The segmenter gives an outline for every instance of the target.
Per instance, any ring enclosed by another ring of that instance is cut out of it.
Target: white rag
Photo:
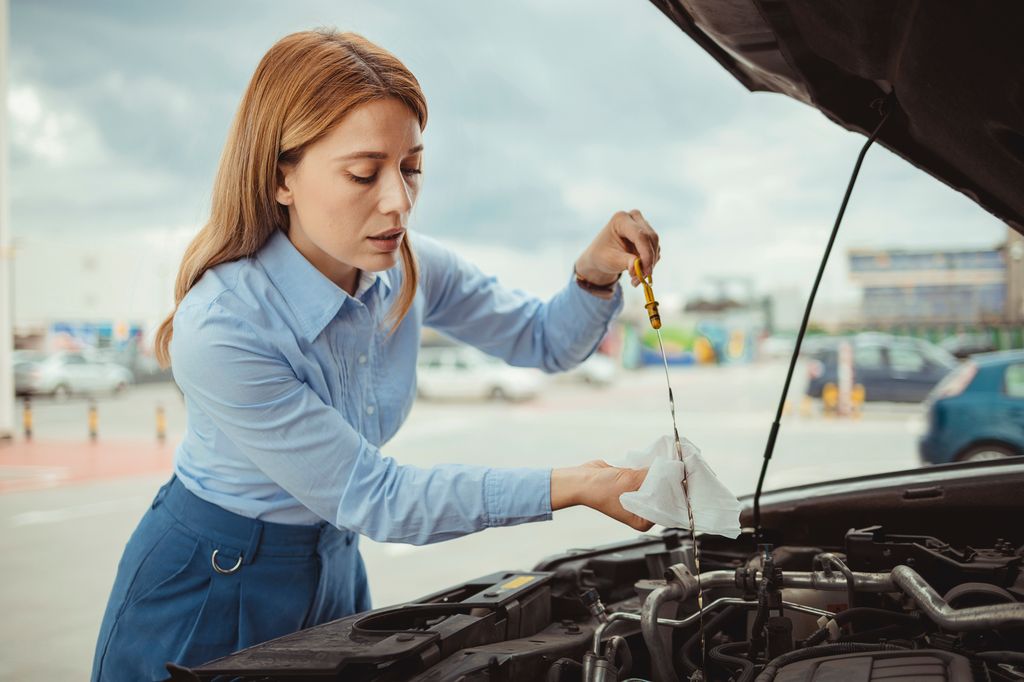
[[[690,528],[685,492],[682,482],[685,469],[696,531],[733,538],[740,536],[739,517],[741,506],[738,500],[720,481],[701,455],[700,449],[687,439],[681,438],[683,461],[676,460],[674,437],[666,435],[654,442],[647,450],[627,453],[624,466],[635,468],[649,467],[648,474],[638,491],[620,494],[620,501],[625,509],[653,523],[675,528]]]

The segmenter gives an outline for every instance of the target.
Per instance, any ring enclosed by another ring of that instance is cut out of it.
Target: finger
[[[653,241],[651,232],[635,221],[631,221],[623,225],[622,234],[631,244],[633,252],[626,252],[622,254],[622,260],[627,263],[628,271],[634,274],[633,261],[639,256],[641,263],[641,271],[646,278],[650,276],[654,265],[657,261],[657,244]]]
[[[653,250],[653,257],[649,266],[651,270],[644,270],[648,274],[652,274],[654,265],[660,260],[660,237],[648,221],[644,218],[639,210],[634,210],[628,213],[637,222],[641,225],[644,234],[651,245]]]
[[[652,255],[650,262],[642,261],[645,266],[644,272],[651,275],[658,260],[662,260],[662,239],[640,211],[634,209],[627,214],[640,225],[644,238],[651,247]]]
[[[651,529],[654,525],[653,523],[639,516],[633,515],[633,518],[628,525],[636,530],[642,532],[646,532]]]
[[[645,277],[652,275],[653,265],[657,262],[658,236],[643,217],[640,211],[634,209],[624,214],[626,219],[621,222],[620,238],[628,242],[631,247],[630,251],[641,259],[641,269]],[[631,258],[629,265],[630,272],[634,271]]]

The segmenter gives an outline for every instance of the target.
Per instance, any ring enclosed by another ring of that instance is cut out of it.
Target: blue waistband
[[[281,556],[308,556],[316,552],[322,533],[329,532],[349,533],[351,531],[337,531],[325,521],[315,525],[295,525],[261,521],[242,516],[199,498],[186,488],[176,476],[172,476],[171,480],[160,489],[152,505],[155,510],[160,505],[179,522],[197,535],[238,549],[248,563],[254,559],[258,553]]]

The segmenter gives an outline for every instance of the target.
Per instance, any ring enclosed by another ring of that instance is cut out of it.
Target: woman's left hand
[[[640,283],[633,269],[633,263],[638,256],[641,262],[641,269],[645,276],[650,276],[660,257],[659,236],[644,218],[639,210],[617,211],[576,262],[576,273],[594,285],[606,285],[617,281],[623,270],[629,271],[634,288]]]

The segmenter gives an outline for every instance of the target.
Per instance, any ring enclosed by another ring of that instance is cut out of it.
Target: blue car
[[[924,462],[933,464],[994,459],[1024,454],[1024,350],[975,355],[941,381],[927,398],[928,430],[919,443],[919,451]]]

